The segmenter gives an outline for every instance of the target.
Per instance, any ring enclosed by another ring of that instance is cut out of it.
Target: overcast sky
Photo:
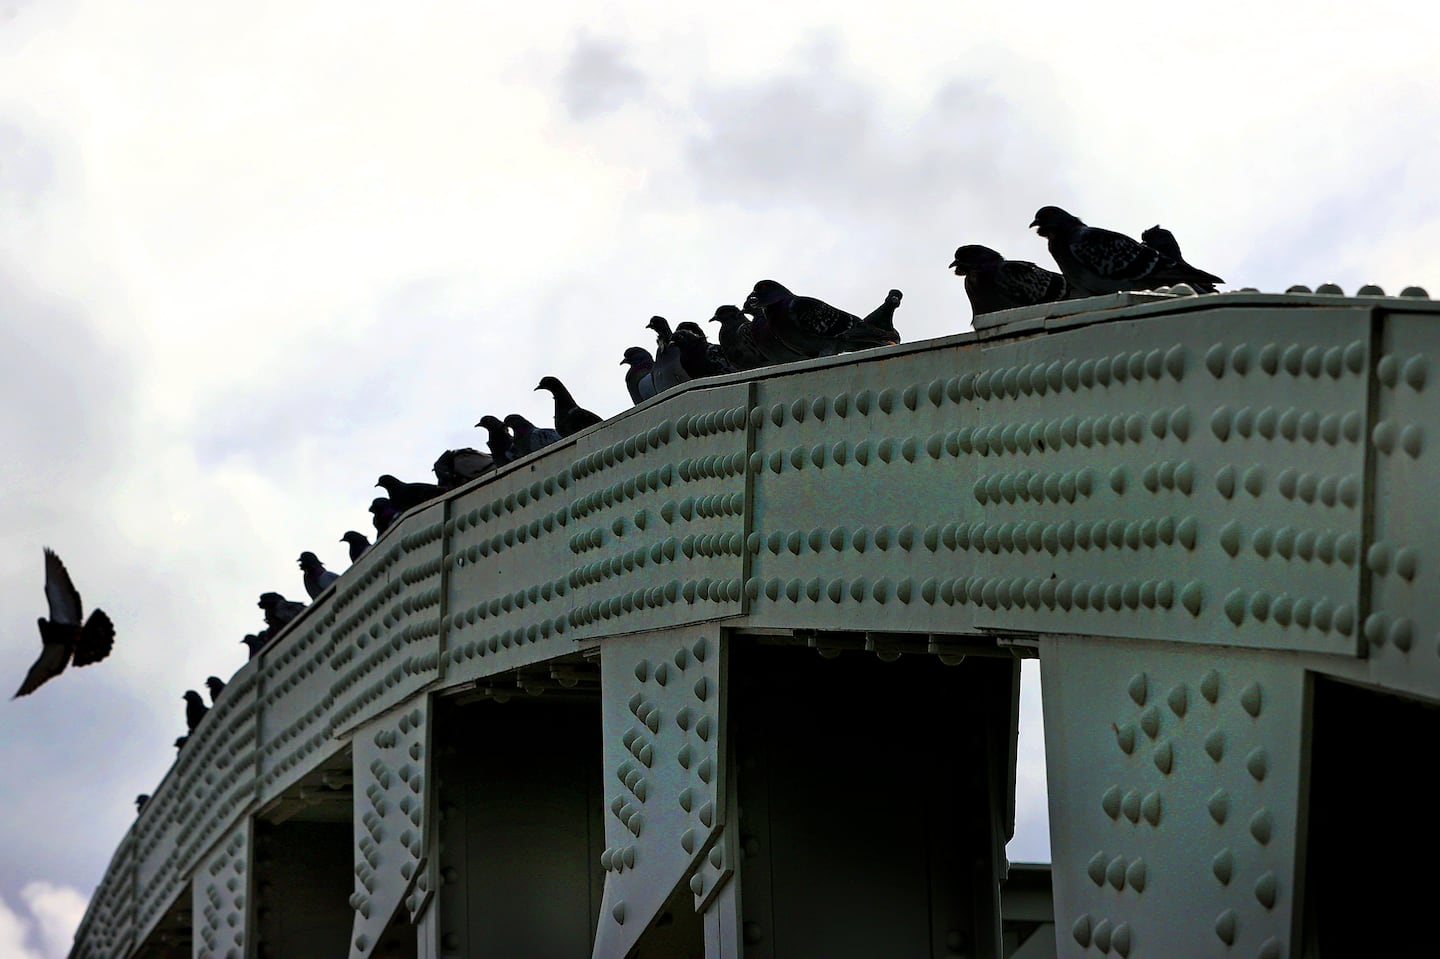
[[[108,610],[119,630],[113,657],[0,707],[0,956],[58,958],[133,813],[132,798],[160,780],[183,728],[182,691],[241,665],[240,637],[260,626],[256,595],[270,589],[304,597],[295,558],[305,548],[343,570],[342,531],[365,528],[377,473],[424,479],[438,452],[484,439],[471,425],[485,412],[549,415],[538,376],[559,374],[583,404],[607,416],[628,404],[618,360],[627,345],[650,345],[649,316],[703,320],[765,276],[864,314],[893,286],[906,292],[896,323],[908,341],[966,330],[971,316],[960,281],[945,270],[955,246],[975,242],[1049,265],[1044,243],[1025,227],[1046,203],[1133,235],[1158,221],[1175,231],[1189,260],[1239,286],[1421,284],[1440,295],[1440,79],[1432,52],[1440,15],[1416,3],[1006,3],[726,4],[462,3],[0,0],[0,668],[13,688],[38,650],[43,544],[60,551],[87,603]],[[1034,672],[1028,672],[1016,860],[1049,859]]]

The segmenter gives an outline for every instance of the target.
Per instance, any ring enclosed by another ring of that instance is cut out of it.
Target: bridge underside
[[[667,394],[409,514],[228,686],[118,850],[77,937],[74,956],[484,956],[543,955],[744,957],[1350,954],[1400,928],[1440,837],[1410,812],[1440,690],[1431,567],[1440,524],[1419,493],[1435,488],[1428,361],[1440,348],[1429,301],[1233,294],[1194,298],[1120,297],[1004,317],[986,332],[699,383]],[[1030,872],[1007,889],[1004,845],[1013,828],[1018,662],[1038,655],[1043,682],[1053,871],[1053,932]],[[1402,816],[1415,865],[1370,862]]]

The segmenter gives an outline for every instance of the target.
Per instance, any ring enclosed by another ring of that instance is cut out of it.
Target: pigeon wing
[[[1161,257],[1158,252],[1123,234],[1097,228],[1087,228],[1080,231],[1069,245],[1069,251],[1079,265],[1100,276],[1119,281],[1143,279],[1151,275]]]
[[[75,588],[63,563],[55,552],[47,548],[44,550],[46,565],[46,575],[45,590],[49,608],[49,619],[55,623],[62,623],[79,627],[82,621],[82,606],[80,596]]]
[[[112,650],[115,632],[112,621],[102,610],[96,609],[90,615],[79,635],[75,645],[72,664],[77,667],[83,667],[100,661],[106,658]]]
[[[1040,267],[1030,261],[1005,261],[997,270],[996,283],[1007,298],[1017,304],[1033,304],[1049,302],[1064,298],[1066,286],[1063,276]]]
[[[29,694],[51,679],[63,672],[69,659],[70,651],[64,643],[44,643],[40,656],[31,667],[18,691],[14,694],[15,698]]]
[[[839,337],[859,322],[859,318],[835,307],[821,300],[803,296],[793,298],[791,312],[794,324],[803,332],[822,337]]]

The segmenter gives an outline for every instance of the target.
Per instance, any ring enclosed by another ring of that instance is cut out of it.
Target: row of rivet
[[[1354,607],[1344,603],[1336,604],[1328,599],[1313,600],[1303,597],[1295,598],[1286,593],[1273,594],[1266,590],[1248,591],[1238,588],[1225,597],[1224,607],[1227,617],[1238,627],[1249,616],[1260,622],[1272,621],[1283,628],[1293,623],[1298,627],[1307,629],[1312,626],[1320,632],[1334,631],[1347,636],[1352,634],[1356,626],[1356,613]]]
[[[1335,506],[1337,502],[1354,509],[1360,502],[1361,483],[1358,476],[1325,476],[1315,473],[1302,472],[1287,467],[1277,476],[1277,489],[1284,498],[1292,500],[1298,499],[1308,504],[1314,503],[1318,499],[1324,506]]]
[[[802,596],[815,603],[825,598],[836,605],[849,599],[859,603],[871,600],[884,605],[892,596],[907,605],[917,597],[929,606],[941,602],[948,606],[970,604],[995,610],[1026,609],[1116,611],[1124,609],[1172,609],[1176,599],[1177,586],[1169,580],[1127,581],[1123,583],[1092,583],[1064,578],[985,577],[927,578],[917,586],[909,576],[896,583],[884,577],[873,582],[866,577],[825,579],[818,576],[807,581],[774,577],[764,581],[754,577],[746,583],[747,592],[753,600],[762,594],[774,602],[782,596],[796,604]],[[1203,591],[1199,582],[1191,582],[1179,590],[1180,603],[1196,617],[1203,609]]]
[[[1386,354],[1380,358],[1376,366],[1376,376],[1384,387],[1394,389],[1402,379],[1409,387],[1418,392],[1422,390],[1426,381],[1428,370],[1428,364],[1424,354],[1416,354],[1403,361],[1394,354]]]
[[[342,576],[339,585],[331,600],[329,613],[326,618],[328,623],[333,623],[340,611],[365,594],[373,584],[387,576],[389,570],[403,555],[403,551],[395,545],[382,558],[367,570],[365,574],[351,582],[347,583],[348,575]],[[371,562],[371,553],[367,552],[365,559]]]
[[[455,646],[448,653],[449,661],[458,664],[467,660],[482,657],[489,653],[497,653],[502,649],[517,648],[527,643],[534,644],[553,635],[563,635],[567,628],[567,615],[561,615],[551,619],[545,619],[528,625],[503,631],[482,639]]]
[[[1166,461],[1148,464],[1142,472],[1142,485],[1152,493],[1158,493],[1162,490],[1174,490],[1188,496],[1193,492],[1196,470],[1194,463],[1190,461]]]
[[[1127,886],[1137,893],[1143,892],[1147,881],[1147,871],[1144,859],[1138,857],[1128,863],[1124,856],[1108,857],[1102,850],[1091,858],[1087,865],[1087,874],[1097,886],[1104,886],[1107,882],[1117,891],[1124,890]],[[1140,799],[1136,803],[1137,821],[1139,817]],[[1111,816],[1113,820],[1120,811],[1117,807],[1116,814]],[[1158,803],[1158,793],[1153,795]]]
[[[1398,446],[1412,458],[1418,458],[1423,448],[1423,431],[1418,425],[1412,424],[1402,427],[1392,420],[1385,420],[1376,424],[1372,432],[1372,442],[1376,449],[1387,455],[1392,454]]]
[[[739,578],[732,579],[704,577],[698,580],[672,581],[663,586],[643,587],[602,600],[598,600],[572,610],[568,616],[572,626],[588,625],[602,619],[606,620],[635,611],[662,607],[683,601],[690,605],[702,600],[717,602],[738,602],[741,596],[742,584]]]
[[[337,628],[331,633],[334,640],[342,640],[361,625],[364,621],[375,613],[387,607],[390,602],[404,591],[404,584],[397,580],[391,580],[375,593],[367,598],[361,606]]]
[[[452,615],[451,624],[457,631],[480,621],[542,602],[547,602],[553,597],[564,597],[567,592],[567,577],[552,581],[548,581],[486,600]],[[571,575],[570,585],[574,585]]]
[[[1366,566],[1373,572],[1380,575],[1387,575],[1393,570],[1395,574],[1407,580],[1413,580],[1418,572],[1419,554],[1414,548],[1408,547],[1395,548],[1388,542],[1382,540],[1372,543],[1366,554]]]
[[[409,657],[341,706],[330,721],[331,728],[337,728],[367,708],[375,701],[404,682],[407,677],[424,679],[432,676],[438,661],[438,652],[419,657]]]
[[[668,501],[662,505],[659,511],[662,518],[668,524],[675,524],[677,515],[687,523],[697,516],[703,519],[719,518],[743,515],[745,503],[744,492],[737,492],[728,494],[710,494],[697,497],[688,497],[678,502]]]
[[[672,429],[671,422],[667,420],[644,432],[638,433],[580,458],[571,463],[567,471],[563,471],[558,479],[561,488],[567,488],[569,479],[579,480],[650,451],[660,449],[669,443]]]
[[[1407,652],[1413,647],[1415,631],[1414,622],[1406,617],[1393,617],[1380,611],[1367,616],[1363,626],[1363,636],[1370,645],[1383,646],[1388,643],[1402,652]]]
[[[437,522],[401,537],[400,546],[407,553],[423,547],[437,541],[442,537],[444,528],[443,524]]]
[[[1178,544],[1192,550],[1197,542],[1198,522],[1192,516],[1176,521],[1172,516],[1146,520],[1111,520],[1046,522],[1009,521],[995,525],[984,522],[931,524],[921,532],[911,523],[896,529],[886,525],[876,529],[837,527],[830,529],[817,527],[806,533],[799,530],[775,531],[767,535],[751,532],[746,545],[753,555],[766,548],[775,556],[787,550],[796,556],[806,549],[819,554],[827,545],[838,553],[849,549],[862,553],[872,544],[883,552],[895,544],[903,551],[913,550],[918,542],[931,552],[972,548],[993,553],[1042,549],[1054,555],[1061,551],[1127,547],[1132,549]]]
[[[573,519],[580,519],[605,508],[634,499],[640,495],[672,486],[678,473],[674,463],[666,463],[653,470],[641,472],[596,491],[577,497],[568,507],[568,516]]]
[[[977,479],[971,489],[976,500],[981,505],[1003,502],[1013,504],[1018,500],[1025,501],[1060,503],[1074,503],[1077,497],[1088,498],[1092,495],[1095,483],[1095,472],[1087,466],[1077,470],[1063,471],[1035,471],[1024,469],[1015,472],[990,474]],[[1123,472],[1116,472],[1117,476],[1123,477]],[[1123,490],[1123,478],[1120,483]]]
[[[1354,340],[1343,347],[1293,344],[1284,347],[1271,343],[1257,348],[1245,343],[1230,347],[1217,343],[1207,351],[1203,362],[1214,378],[1222,378],[1228,369],[1241,376],[1247,374],[1253,362],[1266,374],[1275,375],[1282,369],[1294,377],[1303,373],[1315,379],[1325,374],[1337,380],[1348,371],[1356,376],[1365,369],[1366,346],[1362,341]]]
[[[1176,344],[1167,350],[1153,349],[1119,353],[1112,357],[1045,361],[965,375],[960,378],[959,391],[963,399],[1017,398],[1034,394],[1073,392],[1130,381],[1161,380],[1167,376],[1176,381],[1183,379],[1186,363],[1184,345]]]
[[[745,468],[746,456],[742,451],[728,454],[715,454],[699,457],[681,459],[677,465],[677,472],[682,482],[692,482],[704,479],[725,479],[742,474]]]
[[[717,556],[742,555],[743,537],[739,532],[689,535],[682,538],[670,537],[665,540],[576,568],[567,576],[571,587],[584,587],[643,568],[649,563],[659,564],[675,561],[677,554],[683,554],[688,560],[698,556],[712,558]]]
[[[1244,438],[1256,435],[1270,440],[1277,436],[1290,441],[1301,439],[1313,443],[1320,439],[1330,446],[1338,445],[1342,438],[1349,443],[1359,443],[1363,433],[1363,416],[1358,412],[1323,414],[1315,409],[1303,411],[1293,406],[1282,410],[1271,405],[1258,410],[1248,405],[1234,411],[1227,405],[1220,405],[1212,415],[1210,423],[1213,434],[1223,442],[1227,441],[1233,432]]]
[[[1249,538],[1256,554],[1267,559],[1274,555],[1286,560],[1296,558],[1305,561],[1318,560],[1327,565],[1337,560],[1347,566],[1353,566],[1358,556],[1359,538],[1356,533],[1344,533],[1334,530],[1300,530],[1290,526],[1282,526],[1274,530],[1264,526],[1254,530]],[[1232,557],[1237,557],[1245,545],[1245,534],[1240,525],[1233,520],[1221,528],[1217,538],[1222,549]]]
[[[531,540],[538,540],[543,532],[548,533],[552,532],[556,526],[564,527],[567,522],[566,511],[562,509],[504,531],[478,540],[467,548],[463,547],[457,550],[455,555],[466,558],[471,563],[476,562],[481,557],[497,554],[504,550]]]
[[[1091,914],[1085,913],[1075,920],[1071,928],[1072,935],[1082,947],[1087,948],[1093,943],[1102,953],[1108,953],[1112,950],[1123,959],[1129,955],[1132,947],[1132,933],[1130,923],[1122,921],[1114,924],[1108,917],[1092,923]]]
[[[681,415],[676,422],[676,433],[683,439],[697,438],[745,429],[748,417],[747,406],[735,407]]]

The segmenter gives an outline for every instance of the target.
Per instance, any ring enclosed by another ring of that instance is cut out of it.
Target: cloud
[[[646,76],[630,64],[625,47],[620,43],[582,35],[576,42],[561,75],[560,99],[571,118],[578,121],[586,121],[615,111],[644,96],[648,84]]]
[[[9,959],[64,959],[70,950],[75,931],[83,917],[87,904],[87,898],[74,888],[38,880],[23,885],[19,897],[23,904],[21,908],[14,908],[0,895],[0,954]]]

